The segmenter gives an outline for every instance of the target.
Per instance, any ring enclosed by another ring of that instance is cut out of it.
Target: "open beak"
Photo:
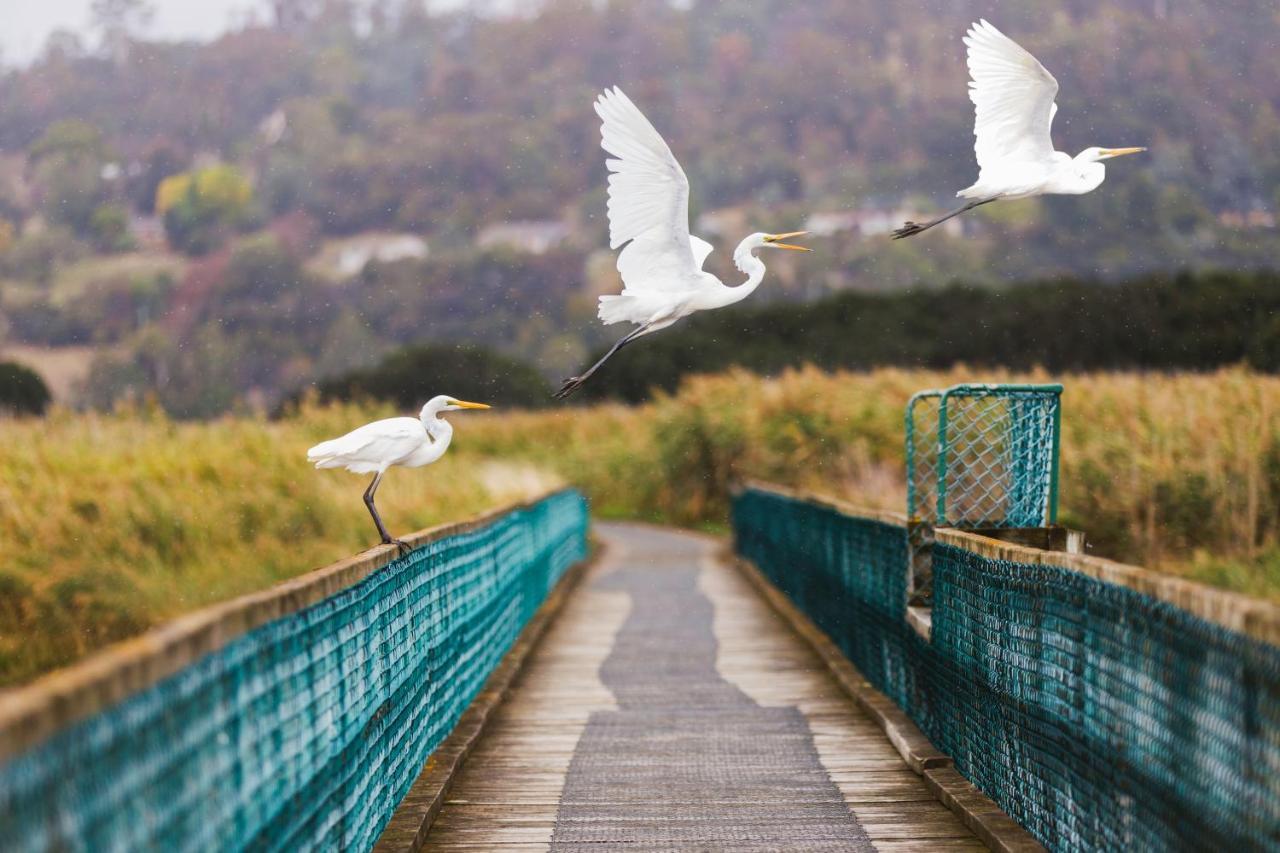
[[[485,404],[458,400],[452,400],[451,404],[461,409],[487,410],[491,408],[489,405]]]
[[[1122,156],[1145,152],[1149,149],[1145,147],[1128,147],[1130,148],[1108,149],[1103,149],[1103,155],[1104,159],[1110,159]]]
[[[811,252],[812,249],[800,246],[780,242],[781,240],[803,236],[810,232],[804,231],[797,231],[778,234],[770,234],[765,237],[765,242],[774,247],[782,249],[805,252]]]

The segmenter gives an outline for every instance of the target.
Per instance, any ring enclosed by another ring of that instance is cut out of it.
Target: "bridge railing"
[[[460,524],[442,526],[410,538],[415,550],[395,560],[386,548],[342,562],[257,594],[196,613],[0,698],[0,850],[370,849],[433,750],[445,737],[563,572],[586,555],[587,509],[579,493],[564,491]]]
[[[931,632],[915,631],[907,619],[908,530],[905,516],[872,512],[757,484],[738,493],[732,510],[736,547],[833,639],[870,682],[898,703],[960,771],[1051,850],[1274,849],[1280,837],[1280,606],[1093,557],[1026,548],[959,531],[939,529],[933,559],[934,587]]]

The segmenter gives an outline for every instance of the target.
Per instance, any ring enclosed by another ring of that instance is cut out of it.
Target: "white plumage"
[[[917,234],[970,209],[998,200],[1022,198],[1044,194],[1084,194],[1097,188],[1105,180],[1104,160],[1147,150],[1143,148],[1110,149],[1091,147],[1075,157],[1054,150],[1051,135],[1059,84],[1050,72],[1031,54],[984,19],[971,26],[964,39],[970,76],[969,95],[975,109],[975,151],[980,173],[976,182],[956,195],[969,200],[968,204],[927,223],[908,223],[892,235],[897,239]]]
[[[970,75],[969,94],[975,108],[975,153],[982,174],[975,186],[958,193],[965,198],[986,197],[974,191],[988,183],[996,187],[1013,164],[1027,164],[1045,170],[1057,161],[1049,130],[1057,108],[1055,101],[1059,88],[1058,82],[1035,57],[983,19],[969,30],[964,40],[967,47],[967,62]]]
[[[609,171],[607,208],[610,225],[610,248],[621,249],[616,263],[624,285],[622,293],[600,296],[598,316],[605,325],[627,321],[638,326],[581,376],[569,378],[555,396],[562,398],[572,393],[614,353],[639,336],[663,329],[693,312],[726,306],[747,297],[760,283],[766,270],[752,251],[764,246],[805,251],[809,250],[777,242],[804,232],[773,235],[758,233],[746,237],[735,252],[735,264],[750,278],[740,287],[728,287],[701,267],[714,247],[689,232],[688,209],[690,191],[687,176],[662,137],[636,106],[618,87],[603,92],[594,105],[601,122],[602,148],[611,156],[605,161]]]
[[[616,263],[627,290],[677,291],[702,286],[694,259],[688,222],[689,183],[683,170],[656,129],[622,91],[616,87],[601,94],[594,107],[601,120],[601,147],[613,157],[606,160],[609,175],[607,208],[610,227],[610,249],[622,248]]]
[[[425,404],[419,418],[401,417],[379,420],[360,427],[338,438],[319,443],[308,450],[307,458],[317,469],[342,468],[354,473],[375,475],[363,497],[384,544],[395,544],[407,549],[408,545],[389,536],[376,508],[374,497],[384,474],[391,466],[420,467],[436,461],[443,456],[452,441],[453,426],[439,416],[444,412],[465,409],[488,409],[487,405],[463,401],[441,394]]]
[[[418,467],[435,461],[445,454],[453,432],[447,429],[439,439],[433,438],[419,418],[397,417],[369,423],[341,437],[320,443],[308,451],[307,458],[318,468],[342,468],[358,474],[382,472],[391,466]]]

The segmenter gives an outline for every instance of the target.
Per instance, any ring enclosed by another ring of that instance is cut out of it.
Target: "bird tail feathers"
[[[339,439],[334,439],[317,444],[307,451],[307,461],[315,463],[316,468],[340,467],[343,463],[337,458],[342,452]]]
[[[636,307],[634,297],[624,294],[612,294],[599,296],[598,315],[599,319],[606,325],[622,322],[636,322],[632,316]]]

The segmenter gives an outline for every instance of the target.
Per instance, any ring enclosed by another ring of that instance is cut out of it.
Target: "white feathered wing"
[[[420,448],[427,439],[426,431],[420,419],[407,417],[398,417],[373,422],[360,427],[343,436],[317,444],[308,450],[306,458],[318,468],[344,468],[354,473],[373,473],[385,470],[392,465],[407,458]]]
[[[1051,138],[1052,121],[1057,111],[1055,100],[1060,86],[1051,73],[1030,53],[984,19],[971,27],[964,39],[970,76],[969,93],[975,108],[975,151],[981,175],[975,185],[958,193],[961,197],[976,198],[1007,191],[1016,183],[1018,170],[1028,168],[1045,169],[1053,163],[1055,154]]]
[[[611,248],[623,247],[616,262],[624,284],[623,294],[600,296],[599,317],[605,324],[620,322],[646,323],[675,294],[689,292],[705,285],[701,267],[712,248],[710,244],[690,234],[688,220],[689,184],[685,173],[659,133],[636,106],[617,86],[601,94],[594,107],[601,120],[602,148],[612,156],[605,162],[609,170],[608,209]]]

